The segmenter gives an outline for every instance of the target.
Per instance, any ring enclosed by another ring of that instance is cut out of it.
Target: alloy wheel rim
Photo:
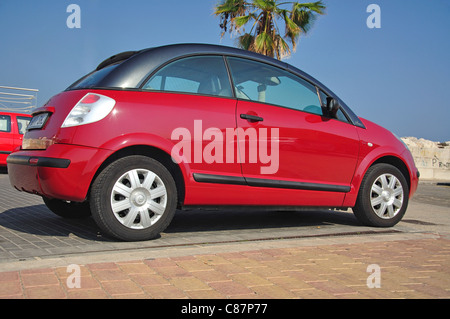
[[[133,169],[122,175],[114,184],[111,195],[111,208],[116,219],[124,226],[131,229],[145,229],[151,227],[161,218],[165,211],[167,204],[167,190],[161,178],[152,171],[144,169]]]
[[[400,211],[403,205],[404,195],[404,191],[402,186],[398,178],[391,174],[383,174],[376,179],[373,184],[371,188],[370,197],[371,206],[373,210],[377,216],[383,219],[391,219],[395,217]]]

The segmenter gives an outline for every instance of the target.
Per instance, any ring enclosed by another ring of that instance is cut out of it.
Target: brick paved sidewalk
[[[179,298],[198,299],[254,298],[258,299],[329,298],[450,298],[450,239],[427,239],[284,248],[154,259],[80,265],[80,277],[75,277],[76,272],[68,272],[66,267],[16,271],[0,273],[0,298],[47,298],[144,298],[167,299]],[[368,288],[368,282],[374,284],[378,281],[372,278],[378,273],[368,272],[368,265],[377,264],[380,268],[380,288]],[[68,288],[79,283],[80,288]]]

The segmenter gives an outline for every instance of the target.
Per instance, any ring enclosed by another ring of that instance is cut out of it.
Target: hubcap
[[[144,229],[150,227],[158,221],[164,213],[167,203],[167,192],[164,184],[159,176],[149,170],[143,169],[135,169],[129,171],[121,176],[114,185],[111,195],[111,207],[115,217],[120,222],[125,226],[132,229]]]
[[[375,213],[381,218],[386,219],[390,219],[396,216],[402,208],[404,196],[404,191],[402,186],[400,182],[394,175],[390,174],[383,174],[376,179],[372,186],[371,190],[370,199],[372,208]]]
[[[137,189],[132,192],[130,199],[135,206],[142,206],[147,203],[148,197],[149,199],[150,194],[149,192],[145,192],[145,189]]]

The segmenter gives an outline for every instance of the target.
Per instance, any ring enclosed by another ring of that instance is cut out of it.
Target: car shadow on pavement
[[[359,226],[353,214],[348,212],[320,210],[312,211],[296,211],[234,210],[200,210],[177,211],[172,222],[164,233],[169,236],[193,232],[206,232],[261,229],[298,228],[320,227],[336,225]],[[32,206],[13,208],[0,213],[0,237],[24,237],[28,235],[48,237],[49,236],[59,237],[62,241],[69,236],[97,242],[109,242],[117,240],[102,235],[93,218],[73,219],[65,219],[55,215],[46,208],[45,204]]]
[[[352,213],[340,211],[318,210],[310,210],[290,211],[282,210],[278,211],[274,210],[242,209],[235,210],[228,209],[214,210],[204,210],[178,211],[171,224],[165,232],[167,233],[190,232],[213,231],[235,230],[258,229],[267,229],[303,227],[316,227],[334,225],[360,226]]]
[[[33,235],[39,237],[53,236],[62,238],[71,236],[75,236],[83,239],[99,241],[112,241],[109,239],[101,236],[97,226],[92,218],[72,219],[65,219],[58,216],[49,211],[45,205],[32,205],[34,206],[21,207],[10,209],[0,213],[0,234],[4,237],[10,236],[16,238],[21,237],[27,241],[26,235]],[[4,233],[6,229],[11,231]]]

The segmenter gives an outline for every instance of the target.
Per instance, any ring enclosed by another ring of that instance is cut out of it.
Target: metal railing
[[[16,112],[25,113],[31,113],[32,109],[36,108],[37,102],[37,95],[40,90],[34,89],[13,87],[7,86],[0,86],[0,111]]]

